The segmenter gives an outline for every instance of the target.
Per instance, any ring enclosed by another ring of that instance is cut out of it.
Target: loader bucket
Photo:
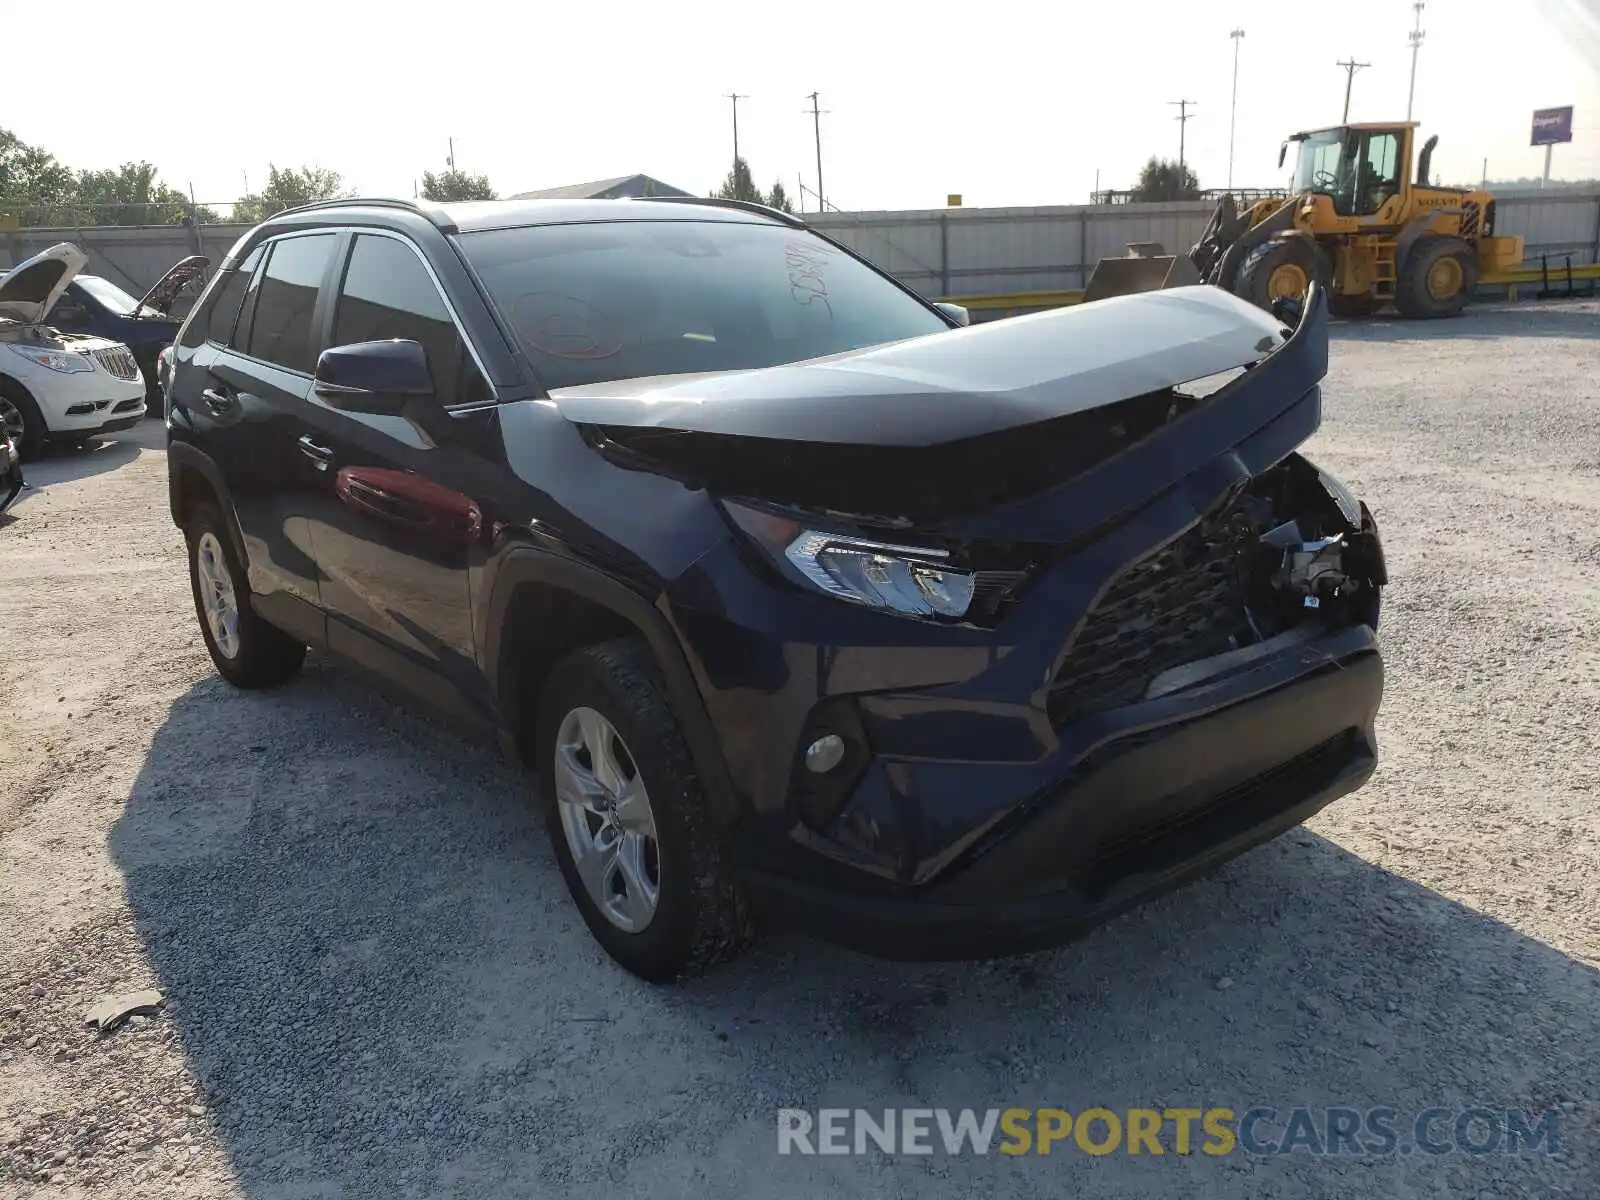
[[[1102,258],[1097,264],[1085,288],[1081,303],[1088,303],[1109,297],[1198,284],[1202,282],[1199,273],[1187,255],[1162,255],[1149,257]]]

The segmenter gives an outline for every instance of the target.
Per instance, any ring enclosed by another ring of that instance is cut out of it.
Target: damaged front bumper
[[[806,593],[760,567],[747,540],[734,539],[708,552],[665,598],[748,814],[735,846],[758,907],[836,940],[918,958],[1006,952],[1055,942],[1284,830],[1370,777],[1383,674],[1375,635],[1385,563],[1371,513],[1294,451],[1317,427],[1327,351],[1320,304],[1286,345],[1205,404],[1050,490],[969,515],[925,522],[899,536],[953,548],[1005,546],[1033,563],[1000,584],[999,598],[969,620],[912,620]]]
[[[1084,755],[1065,747],[1025,774],[1052,778],[1013,809],[1006,819],[924,887],[847,886],[836,872],[825,880],[770,864],[752,864],[748,876],[755,903],[767,917],[882,956],[916,959],[969,958],[1029,951],[1060,943],[1161,892],[1207,872],[1257,844],[1277,836],[1367,781],[1376,766],[1374,722],[1382,691],[1382,664],[1365,626],[1306,643],[1285,661],[1262,663],[1233,685],[1264,689],[1206,712],[1198,696],[1167,708],[1165,721],[1111,739]],[[938,765],[923,761],[901,799],[949,784],[961,790],[1005,785],[1003,767],[977,774],[964,764]]]

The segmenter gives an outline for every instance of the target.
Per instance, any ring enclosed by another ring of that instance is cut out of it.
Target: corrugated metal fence
[[[1129,242],[1159,242],[1170,250],[1184,250],[1198,238],[1212,209],[1207,202],[809,214],[805,219],[929,296],[982,296],[1082,288],[1098,258],[1122,255]],[[89,272],[104,276],[137,296],[180,257],[203,252],[217,262],[249,225],[227,224],[195,227],[155,226],[28,229],[0,234],[0,266],[10,266],[63,239],[75,242],[90,255]],[[1528,261],[1536,266],[1542,253],[1556,266],[1570,253],[1574,265],[1600,262],[1600,193],[1554,191],[1499,195],[1497,204],[1499,232],[1524,236]]]
[[[1186,250],[1200,235],[1213,209],[1209,202],[1175,202],[1151,204],[807,214],[806,220],[926,294],[940,296],[979,296],[1082,288],[1099,258],[1121,256],[1130,242],[1159,242],[1170,251]],[[1574,265],[1600,263],[1600,193],[1559,192],[1502,194],[1497,197],[1497,232],[1524,236],[1526,262],[1537,267],[1541,255],[1549,255],[1555,267],[1570,254]]]

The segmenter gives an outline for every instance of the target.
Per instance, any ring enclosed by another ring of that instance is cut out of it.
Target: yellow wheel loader
[[[1150,281],[1160,270],[1153,261],[1141,272],[1126,260],[1104,260],[1090,280],[1084,298],[1198,281],[1222,287],[1266,309],[1281,299],[1299,298],[1313,278],[1326,286],[1333,315],[1367,316],[1391,301],[1404,318],[1433,318],[1459,315],[1482,275],[1519,267],[1524,247],[1521,237],[1495,236],[1495,202],[1487,190],[1438,188],[1429,183],[1430,160],[1438,138],[1429,137],[1411,171],[1415,122],[1347,125],[1294,134],[1280,150],[1280,168],[1293,144],[1299,150],[1290,193],[1257,200],[1241,212],[1225,194],[1185,264],[1166,272],[1167,282]]]

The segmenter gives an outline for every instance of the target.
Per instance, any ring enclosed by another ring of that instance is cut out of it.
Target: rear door
[[[322,230],[281,236],[261,245],[242,266],[237,279],[225,281],[218,306],[230,305],[229,289],[242,290],[236,322],[216,310],[204,344],[194,352],[193,369],[183,372],[181,401],[194,428],[194,440],[221,467],[245,542],[251,587],[265,616],[303,636],[320,641],[322,632],[316,571],[311,553],[307,510],[320,478],[301,444],[315,361],[314,332],[341,235]]]
[[[319,594],[327,617],[329,646],[465,718],[479,715],[482,685],[474,654],[469,571],[484,534],[480,505],[470,494],[476,457],[462,436],[474,422],[450,417],[451,410],[482,411],[492,398],[488,384],[421,252],[406,238],[390,232],[358,230],[350,237],[324,338],[329,346],[397,338],[417,340],[427,352],[439,405],[420,418],[343,412],[324,404],[311,392],[307,407],[308,432],[320,460],[320,484],[311,513],[311,539],[321,577]]]

